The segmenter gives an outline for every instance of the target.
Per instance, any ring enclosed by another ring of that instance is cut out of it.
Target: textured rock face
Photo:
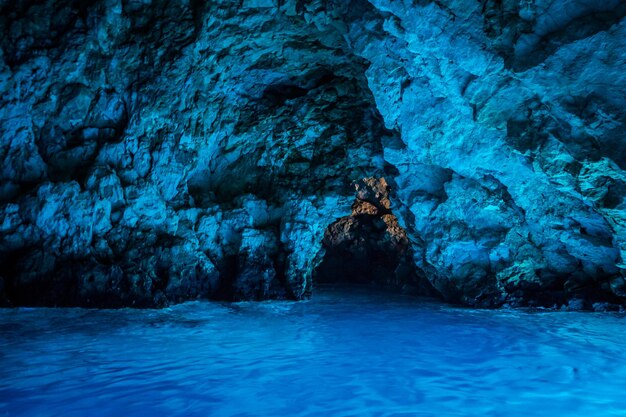
[[[446,300],[479,306],[534,305],[597,308],[624,303],[626,240],[626,141],[624,135],[626,95],[626,10],[622,1],[545,0],[341,1],[242,0],[237,2],[159,1],[5,1],[0,1],[0,156],[0,303],[105,306],[154,306],[201,297],[229,299],[303,298],[310,293],[326,228],[348,212],[353,196],[351,183],[365,177],[386,177],[393,191],[393,210],[413,247],[414,275],[422,273]]]
[[[323,242],[324,255],[316,269],[313,279],[317,283],[332,283],[341,282],[377,284],[417,295],[437,295],[423,272],[416,267],[413,260],[413,252],[406,232],[399,224],[397,217],[392,213],[388,185],[385,179],[366,178],[356,183],[356,198],[352,206],[352,213],[331,224],[326,230]]]
[[[589,307],[595,302],[623,297],[624,203],[622,168],[624,112],[617,105],[623,99],[624,33],[626,27],[620,2],[595,3],[585,2],[476,2],[460,1],[441,3],[421,2],[417,6],[399,2],[372,2],[382,14],[387,36],[363,46],[361,54],[372,62],[367,72],[371,88],[388,127],[399,130],[402,143],[385,144],[385,159],[399,170],[396,180],[400,200],[405,204],[407,230],[424,243],[416,260],[426,271],[432,265],[432,283],[450,298],[477,305],[498,305],[502,303],[554,305],[578,299]],[[354,39],[365,37],[361,25],[353,25]],[[398,66],[395,80],[387,74],[394,63]],[[620,196],[606,200],[606,196],[615,192]]]

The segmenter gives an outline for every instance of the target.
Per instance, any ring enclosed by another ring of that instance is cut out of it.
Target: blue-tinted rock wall
[[[626,252],[626,141],[624,135],[626,92],[626,11],[621,1],[393,1],[389,0],[329,1],[253,0],[212,2],[186,1],[0,1],[0,153],[4,162],[0,176],[0,298],[10,304],[113,306],[152,306],[198,298],[244,299],[301,298],[311,293],[313,272],[323,256],[322,242],[327,226],[350,212],[355,182],[365,177],[385,177],[391,188],[393,209],[411,242],[415,269],[447,300],[478,306],[531,305],[600,308],[622,304],[626,298],[623,257]]]

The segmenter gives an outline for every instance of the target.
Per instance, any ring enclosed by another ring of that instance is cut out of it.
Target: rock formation
[[[445,300],[477,306],[522,305],[595,309],[615,308],[626,303],[626,137],[626,7],[621,0],[594,2],[582,0],[248,0],[201,2],[194,0],[54,0],[0,0],[0,285],[0,303],[18,305],[155,306],[197,298],[241,299],[302,298],[310,294],[327,227],[349,212],[354,180],[385,177],[392,187],[393,212],[410,243],[415,277],[423,275]]]
[[[416,295],[437,295],[424,273],[415,266],[411,244],[405,231],[399,224],[397,217],[392,213],[388,185],[384,179],[367,178],[355,183],[357,195],[352,207],[352,213],[332,223],[326,230],[322,244],[324,250],[319,253],[324,255],[314,273],[313,280],[317,283],[361,283],[376,284]]]

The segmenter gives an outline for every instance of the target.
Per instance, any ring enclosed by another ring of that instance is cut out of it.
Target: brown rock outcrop
[[[405,231],[400,225],[397,218],[391,211],[391,202],[389,198],[389,186],[384,178],[365,178],[355,184],[356,198],[352,206],[352,213],[337,220],[328,227],[325,233],[323,243],[325,254],[316,271],[315,281],[319,283],[368,283],[379,284],[412,293],[432,295],[431,287],[421,272],[414,264],[411,244]]]

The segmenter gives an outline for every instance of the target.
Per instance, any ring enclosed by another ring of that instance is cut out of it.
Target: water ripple
[[[26,309],[0,310],[0,416],[450,416],[626,416],[626,317],[615,314],[552,313],[525,311],[491,311],[462,309],[401,296],[332,290],[323,292],[307,303],[275,302],[226,304],[194,302],[162,310],[136,310]]]

